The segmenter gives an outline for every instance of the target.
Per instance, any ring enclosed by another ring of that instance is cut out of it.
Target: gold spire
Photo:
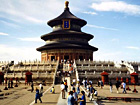
[[[70,1],[65,1],[65,8],[68,8],[69,2]]]

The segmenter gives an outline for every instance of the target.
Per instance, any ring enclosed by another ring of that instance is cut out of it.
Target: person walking
[[[109,83],[110,87],[110,91],[112,94],[112,82],[111,81]]]
[[[85,93],[86,92],[82,91],[81,90],[82,96],[80,99],[79,97],[80,105],[86,105],[86,102]]]
[[[90,101],[92,101],[94,96],[95,89],[91,86],[93,85],[91,83],[89,88],[90,94]]]
[[[41,83],[39,86],[41,91],[43,91],[43,85]]]
[[[117,80],[116,85],[117,93],[119,93],[120,82],[118,81]]]
[[[123,92],[124,94],[124,92],[127,93],[126,90],[126,83],[124,82],[122,82]]]
[[[40,97],[39,89],[36,87],[36,92],[35,99],[35,103],[37,103],[37,99],[39,99],[41,104],[42,102],[42,101]]]
[[[74,102],[73,91],[70,91],[70,93],[68,97],[67,105],[74,105]]]
[[[44,96],[43,95],[43,85],[41,84],[38,86],[40,87],[39,94],[40,92],[40,97]]]
[[[64,82],[61,82],[61,89],[62,95],[62,99],[65,99],[65,87]]]

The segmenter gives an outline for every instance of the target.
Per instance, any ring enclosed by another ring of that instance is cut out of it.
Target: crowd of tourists
[[[70,105],[78,105],[78,101],[80,104],[81,105],[86,105],[86,101],[85,92],[83,91],[81,91],[82,96],[80,97],[82,98],[78,97],[80,93],[80,85],[79,81],[76,85],[72,82],[73,83],[69,86],[68,87],[67,80],[64,80],[64,83],[62,80],[61,85],[62,99],[66,99],[67,97],[67,104]]]

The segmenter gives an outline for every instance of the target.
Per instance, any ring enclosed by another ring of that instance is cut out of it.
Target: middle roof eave
[[[50,38],[55,36],[58,37],[60,37],[57,35],[66,35],[66,37],[70,37],[67,35],[73,35],[75,38],[75,35],[79,37],[79,38],[83,37],[88,39],[89,40],[93,38],[94,36],[93,35],[82,32],[75,31],[71,30],[61,30],[57,31],[54,31],[47,34],[41,36],[41,40],[42,39],[45,41]]]

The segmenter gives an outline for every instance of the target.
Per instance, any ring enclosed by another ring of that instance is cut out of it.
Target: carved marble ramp
[[[67,93],[66,91],[65,98],[66,99],[62,99],[62,93],[60,93],[60,94],[57,105],[67,105],[67,100],[66,95],[67,97]]]

